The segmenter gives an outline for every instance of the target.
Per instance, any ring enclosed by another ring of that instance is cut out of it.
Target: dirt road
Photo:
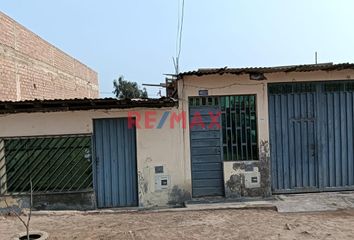
[[[83,239],[87,240],[92,239],[113,240],[120,239],[215,239],[320,239],[354,239],[354,211],[346,211],[298,214],[282,214],[269,210],[210,210],[206,211],[153,212],[141,212],[106,214],[98,214],[88,215],[76,214],[56,216],[33,216],[32,223],[32,229],[47,231],[50,235],[50,239],[55,240]],[[0,240],[8,240],[16,233],[24,231],[23,227],[15,217],[10,216],[4,217],[0,216]]]

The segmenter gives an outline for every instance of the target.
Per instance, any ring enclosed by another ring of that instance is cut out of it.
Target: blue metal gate
[[[353,97],[354,86],[352,82],[333,82],[269,84],[269,110],[271,155],[272,187],[274,193],[291,192],[324,191],[329,190],[350,189],[354,186],[353,155]]]
[[[320,100],[321,109],[320,113],[321,119],[321,135],[322,151],[320,157],[322,161],[320,175],[324,189],[327,190],[342,188],[350,188],[354,185],[353,152],[354,147],[353,140],[354,135],[353,131],[354,83],[352,82],[348,82],[342,83],[338,82],[336,83],[327,83],[322,85],[322,92]]]
[[[302,84],[302,86],[294,84],[275,85],[270,86],[269,101],[271,157],[272,161],[272,184],[274,191],[289,190],[294,191],[298,190],[303,191],[312,191],[318,187],[318,161],[315,151],[316,127],[315,121],[316,117],[316,93],[315,85],[311,84]]]
[[[210,114],[215,115],[220,112],[220,106],[219,108],[218,98],[206,97],[202,97],[198,98],[190,98],[190,124],[191,126],[190,131],[191,151],[192,173],[192,193],[193,197],[216,196],[224,196],[223,166],[223,162],[221,156],[221,129],[214,124],[212,124],[212,128],[209,127],[212,120]],[[220,116],[217,121],[220,125]]]
[[[97,204],[99,208],[119,207],[138,206],[137,187],[137,174],[136,151],[136,130],[133,128],[128,128],[128,120],[124,118],[118,118],[116,119],[100,119],[94,120],[94,144],[95,156],[94,160],[95,168],[94,177],[95,189],[97,197]]]

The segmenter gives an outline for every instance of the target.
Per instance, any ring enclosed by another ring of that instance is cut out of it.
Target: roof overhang
[[[237,68],[230,68],[226,67],[222,68],[211,68],[199,69],[195,71],[191,71],[185,72],[179,74],[177,79],[181,79],[186,76],[200,76],[216,74],[222,75],[225,74],[233,74],[237,75],[248,74],[259,74],[276,73],[283,72],[287,73],[292,72],[303,72],[326,71],[334,71],[347,70],[349,69],[354,70],[354,63],[343,63],[339,64],[327,63],[323,63],[321,64],[317,64],[295,65],[284,66],[268,67],[259,67]]]
[[[45,100],[38,100],[16,101],[0,101],[0,114],[21,113],[44,112],[74,111],[86,110],[105,109],[118,109],[141,108],[151,108],[174,107],[178,104],[176,100],[170,98],[150,99],[129,99],[119,100],[114,98],[92,99],[86,99],[67,99]]]

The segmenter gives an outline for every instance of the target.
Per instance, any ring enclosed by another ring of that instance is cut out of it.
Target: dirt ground
[[[83,239],[87,240],[94,239],[162,239],[277,239],[354,239],[354,210],[339,211],[335,212],[282,214],[269,210],[207,210],[201,211],[155,212],[140,212],[84,215],[80,214],[60,215],[33,216],[32,222],[32,229],[45,231],[49,233],[51,240]],[[10,239],[16,233],[24,231],[23,227],[14,216],[0,216],[0,240]]]

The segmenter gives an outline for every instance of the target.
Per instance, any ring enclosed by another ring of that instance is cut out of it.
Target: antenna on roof
[[[316,50],[315,55],[315,64],[318,64],[318,54]]]

